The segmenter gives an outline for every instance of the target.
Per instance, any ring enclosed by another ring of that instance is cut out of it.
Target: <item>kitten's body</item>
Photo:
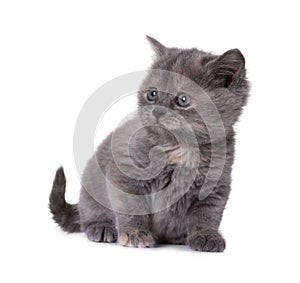
[[[162,69],[182,74],[192,79],[204,89],[212,91],[212,100],[216,105],[221,115],[226,133],[226,154],[225,163],[221,176],[209,196],[202,200],[199,199],[199,192],[209,169],[211,165],[211,142],[207,137],[207,133],[203,124],[197,120],[192,112],[181,113],[191,124],[195,123],[195,130],[199,148],[199,162],[194,182],[185,194],[176,202],[157,212],[145,215],[129,215],[108,209],[94,199],[86,189],[82,187],[78,206],[67,204],[64,199],[65,180],[63,170],[59,169],[55,179],[52,193],[50,197],[50,207],[56,221],[68,232],[79,231],[85,232],[90,240],[101,242],[118,242],[125,246],[148,247],[161,243],[186,244],[190,245],[193,249],[205,251],[223,251],[225,247],[225,242],[218,231],[223,211],[229,195],[231,178],[230,177],[234,151],[234,132],[232,126],[237,119],[246,100],[248,91],[248,86],[245,76],[244,59],[236,49],[223,58],[195,50],[168,49],[156,41],[150,38],[158,57],[153,65],[153,69]],[[157,177],[146,180],[135,180],[121,173],[114,160],[111,148],[112,134],[107,137],[97,150],[94,157],[89,161],[82,177],[82,184],[93,184],[95,190],[99,185],[95,177],[98,173],[98,163],[106,177],[114,182],[118,188],[127,193],[140,195],[158,192],[164,189],[171,182],[175,172],[181,165],[189,167],[194,153],[192,145],[187,144],[184,150],[178,151],[178,145],[173,138],[162,132],[145,127],[136,134],[130,142],[130,157],[138,167],[145,168],[150,165],[149,152],[154,146],[161,145],[165,148],[168,162]],[[214,145],[214,155],[221,155],[224,150],[224,143],[216,141]],[[158,105],[172,108],[172,98],[165,96]],[[130,126],[131,121],[127,121],[119,131],[125,133]],[[139,107],[147,105],[142,93],[139,97]],[[126,146],[126,142],[119,138],[117,142],[119,147]],[[154,208],[156,204],[150,201],[148,205]],[[220,94],[224,96],[224,100],[220,99]],[[126,202],[127,206],[134,205]]]

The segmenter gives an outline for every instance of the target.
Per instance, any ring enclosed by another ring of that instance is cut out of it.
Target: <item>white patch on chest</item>
[[[201,161],[203,161],[204,158],[199,149],[199,148],[193,146],[185,145],[178,145],[174,146],[166,146],[165,149],[169,162],[173,164],[183,165],[188,167],[193,168],[197,167]]]

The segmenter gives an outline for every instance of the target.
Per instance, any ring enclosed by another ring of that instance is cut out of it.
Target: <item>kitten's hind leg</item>
[[[117,232],[116,228],[112,225],[107,223],[95,222],[84,225],[85,227],[84,231],[87,236],[89,240],[96,242],[107,242],[109,243],[118,241],[117,240]]]
[[[81,231],[85,233],[89,240],[96,242],[117,242],[117,231],[115,221],[115,216],[113,212],[99,203],[93,198],[90,195],[84,188],[82,188],[80,197],[79,204],[78,204],[80,217],[81,227]]]

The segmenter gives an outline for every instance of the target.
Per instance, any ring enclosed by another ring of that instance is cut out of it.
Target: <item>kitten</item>
[[[195,250],[210,252],[222,252],[225,248],[225,242],[218,230],[224,209],[230,193],[231,171],[234,155],[234,125],[248,99],[249,84],[246,78],[245,60],[241,52],[237,49],[230,50],[220,56],[194,49],[167,48],[156,40],[146,36],[157,55],[151,68],[158,71],[158,76],[151,73],[145,79],[138,94],[138,113],[130,120],[124,123],[104,140],[87,164],[82,177],[82,187],[78,204],[72,205],[64,201],[66,181],[63,168],[57,169],[50,198],[50,209],[56,222],[67,232],[84,232],[90,240],[97,242],[117,242],[123,246],[150,247],[163,243],[188,245]],[[204,120],[212,117],[212,107],[208,107],[208,99],[212,102],[218,113],[225,134],[214,134],[214,126],[217,120],[212,119],[213,126],[210,130]],[[183,93],[182,76],[189,79],[208,95],[209,99],[197,92]],[[221,172],[217,179],[205,181],[210,171],[214,169]],[[119,190],[119,194],[109,189],[109,185],[100,177],[99,167],[110,184]],[[224,154],[224,163],[212,163],[213,158],[221,158]],[[172,72],[170,76],[159,76],[160,72]],[[161,90],[167,84],[172,93]],[[202,105],[203,115],[195,110]],[[165,195],[159,194],[167,188],[171,188]],[[209,182],[206,191],[202,188],[205,182]],[[141,177],[140,171],[148,176]]]

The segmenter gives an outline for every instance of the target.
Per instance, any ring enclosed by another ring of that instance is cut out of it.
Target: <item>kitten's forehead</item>
[[[153,64],[153,68],[157,69],[161,69],[177,73],[183,75],[192,79],[194,77],[199,73],[204,64],[214,57],[208,53],[206,53],[195,48],[192,49],[175,49],[170,51],[167,56],[162,58],[158,58]]]
[[[211,60],[215,58],[216,56],[206,52],[201,51],[195,48],[191,49],[181,49],[173,48],[168,51],[166,55],[157,57],[152,66],[152,70],[144,81],[141,87],[142,91],[148,90],[154,88],[158,89],[166,100],[174,100],[173,96],[182,93],[186,94],[191,97],[194,103],[199,103],[199,93],[205,92],[200,83],[199,85],[199,77],[205,77],[206,73],[204,66]]]
[[[157,88],[164,89],[167,80],[168,88],[169,90],[173,90],[174,93],[183,92],[188,92],[189,87],[189,80],[199,83],[198,78],[206,76],[205,66],[209,61],[213,60],[216,56],[206,52],[201,51],[195,48],[191,49],[180,49],[174,48],[170,49],[166,56],[159,57],[153,62],[152,69],[165,70],[169,72],[172,72],[171,79],[166,80],[162,80],[161,77],[156,79],[156,84],[155,85]]]

